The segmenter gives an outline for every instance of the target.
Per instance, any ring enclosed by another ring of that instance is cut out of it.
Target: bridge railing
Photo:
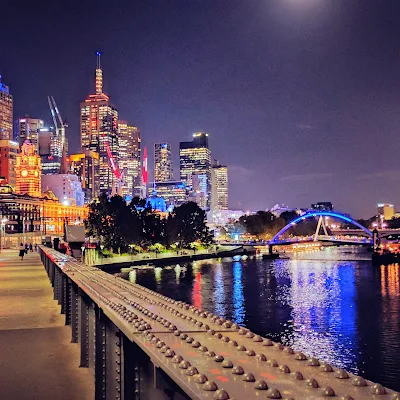
[[[59,303],[67,325],[71,326],[73,342],[80,345],[80,366],[93,369],[95,385],[95,400],[107,400],[148,399],[154,400],[175,399],[254,399],[264,398],[273,399],[289,398],[315,400],[325,396],[336,396],[348,399],[375,399],[377,394],[381,400],[397,399],[395,392],[327,364],[261,337],[230,321],[181,302],[173,300],[141,286],[108,274],[94,267],[90,267],[56,251],[40,246],[39,253],[54,289],[54,297]]]

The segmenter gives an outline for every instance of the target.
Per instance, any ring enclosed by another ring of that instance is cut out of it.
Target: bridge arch
[[[279,237],[292,227],[294,225],[306,219],[323,216],[335,218],[339,219],[352,224],[363,230],[368,236],[372,237],[373,233],[353,219],[349,217],[339,213],[328,211],[321,211],[317,212],[309,212],[296,218],[290,222],[275,235],[270,242],[271,243],[277,242]]]

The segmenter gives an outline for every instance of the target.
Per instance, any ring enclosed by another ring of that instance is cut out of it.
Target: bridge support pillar
[[[273,245],[271,244],[270,243],[268,248],[269,250],[269,255],[272,255],[273,253]]]

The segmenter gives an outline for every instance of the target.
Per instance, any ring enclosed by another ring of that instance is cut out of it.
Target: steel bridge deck
[[[400,400],[400,395],[388,389],[325,363],[262,337],[234,323],[184,303],[168,298],[141,286],[108,274],[96,268],[86,266],[51,249],[41,248],[42,259],[47,258],[94,303],[128,340],[134,343],[149,356],[155,367],[163,370],[191,399],[280,399],[313,400],[330,397],[346,400],[366,400],[370,399],[393,400]]]

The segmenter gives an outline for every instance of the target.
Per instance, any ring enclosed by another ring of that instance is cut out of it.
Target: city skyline
[[[103,2],[79,7],[93,13],[94,18],[86,24],[80,22],[85,12],[75,13],[73,1],[56,21],[66,29],[55,29],[51,16],[60,10],[54,3],[46,9],[46,22],[28,35],[23,20],[39,13],[32,5],[25,15],[19,15],[16,5],[8,4],[5,9],[11,20],[18,15],[22,20],[18,28],[4,23],[20,53],[12,52],[11,42],[0,38],[0,45],[9,56],[1,60],[0,73],[14,98],[14,120],[26,114],[49,121],[46,96],[52,93],[69,124],[70,153],[77,152],[79,139],[79,104],[93,89],[93,55],[97,50],[104,51],[105,90],[118,108],[120,118],[130,121],[141,129],[145,146],[152,147],[155,142],[171,142],[173,162],[177,166],[178,143],[197,131],[209,132],[213,156],[229,166],[230,175],[230,208],[263,209],[277,203],[303,207],[318,201],[332,201],[337,208],[358,217],[366,217],[374,213],[378,201],[400,204],[397,134],[400,121],[397,110],[400,100],[396,86],[400,79],[397,53],[399,28],[395,22],[399,13],[393,0],[383,6],[375,4],[360,5],[353,1],[318,2],[307,0],[295,5],[290,1],[271,1],[266,4],[244,4],[235,0],[224,8],[206,0],[201,5],[176,3],[176,8],[157,3],[157,9],[139,3],[133,6],[126,3],[110,7]],[[47,58],[28,50],[33,39],[46,50]],[[30,63],[21,62],[29,54]],[[98,26],[107,26],[103,33]],[[55,45],[61,41],[64,49]]]

